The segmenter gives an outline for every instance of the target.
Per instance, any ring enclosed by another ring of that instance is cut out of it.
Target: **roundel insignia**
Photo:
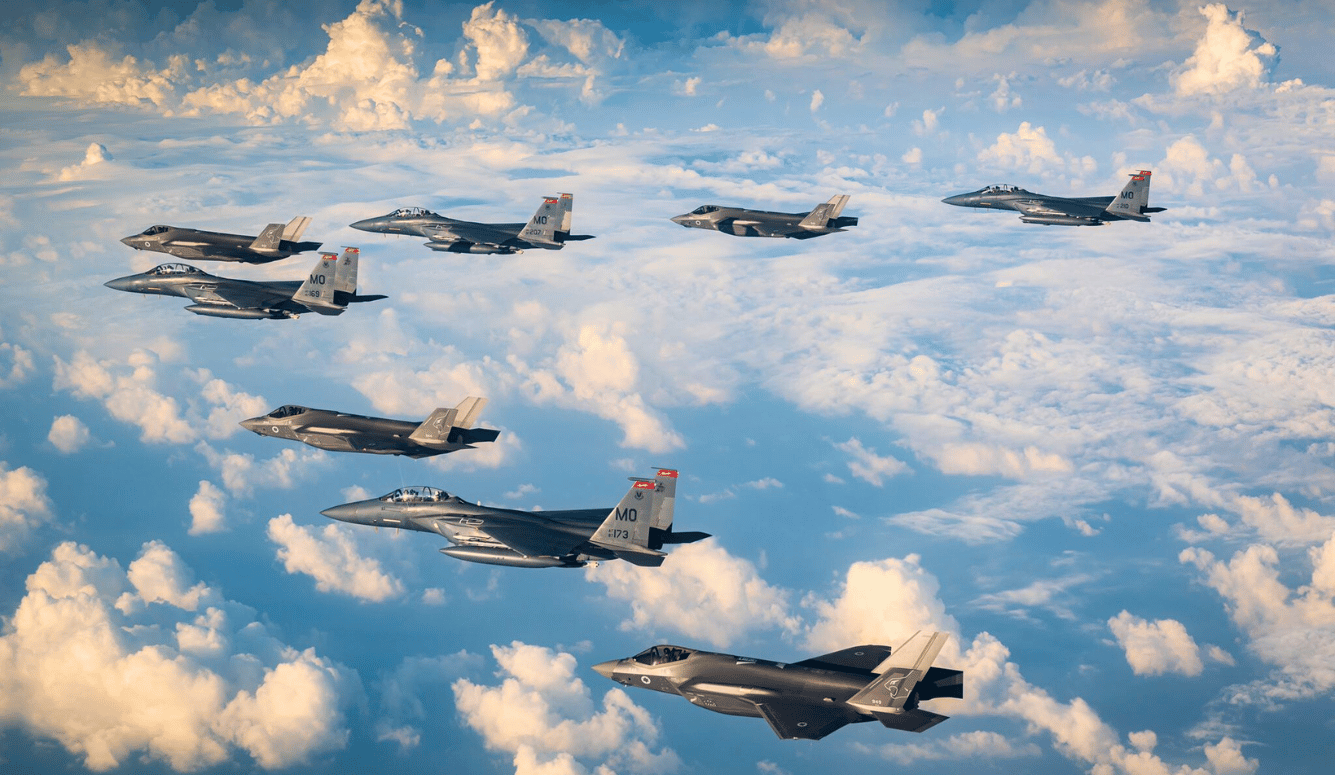
[[[275,425],[271,426],[271,430],[274,434],[279,432],[279,427]]]
[[[642,683],[647,685],[651,683],[651,678],[648,676],[642,676],[641,679]]]
[[[862,651],[857,651],[853,653],[856,656],[862,656],[866,653]]]
[[[804,728],[808,726],[808,722],[802,721],[796,723],[799,728]]]

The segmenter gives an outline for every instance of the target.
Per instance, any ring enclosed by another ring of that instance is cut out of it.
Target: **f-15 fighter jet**
[[[296,440],[324,450],[399,455],[420,458],[473,448],[475,444],[494,441],[500,433],[496,429],[472,428],[487,402],[485,398],[467,397],[455,408],[438,408],[422,423],[364,416],[295,405],[285,405],[266,415],[241,421],[241,426],[260,435]]]
[[[919,701],[963,697],[963,671],[931,666],[948,636],[944,633],[919,632],[894,651],[883,645],[857,646],[794,663],[786,664],[659,644],[628,659],[607,661],[593,666],[595,671],[622,684],[685,697],[695,705],[726,715],[763,717],[781,739],[821,739],[849,723],[879,721],[888,728],[914,732],[923,732],[948,718],[919,708]]]
[[[206,260],[233,261],[248,263],[269,263],[298,253],[319,249],[321,242],[299,242],[311,219],[301,215],[286,224],[270,224],[256,237],[215,232],[155,224],[140,233],[123,238],[121,242],[135,249],[167,253],[179,258]]]
[[[1120,220],[1150,221],[1149,213],[1163,212],[1166,208],[1148,206],[1151,171],[1141,170],[1131,174],[1131,179],[1118,196],[1068,198],[1037,194],[1011,185],[992,185],[974,192],[947,197],[941,201],[948,204],[966,207],[1015,210],[1021,213],[1021,222],[1033,224],[1079,226],[1098,226],[1107,221]]]
[[[660,566],[666,556],[661,550],[664,545],[696,542],[710,536],[700,532],[674,532],[672,528],[677,470],[659,469],[654,479],[632,478],[633,486],[614,508],[567,510],[520,511],[474,504],[432,487],[401,488],[377,499],[344,504],[321,511],[324,516],[347,522],[441,534],[453,544],[438,551],[458,559],[487,564],[526,567],[580,567],[589,563],[620,558],[641,566]]]
[[[414,235],[427,238],[426,247],[436,251],[479,254],[514,254],[530,248],[561,250],[566,242],[593,239],[591,235],[572,235],[573,194],[562,193],[555,197],[547,197],[528,223],[490,224],[451,219],[421,208],[403,208],[384,216],[357,221],[349,226],[363,231],[401,235]]]
[[[713,230],[738,236],[807,239],[845,230],[858,224],[858,218],[840,216],[850,197],[846,195],[837,195],[809,212],[797,213],[780,213],[714,205],[704,205],[690,212],[669,219],[685,227]]]
[[[105,283],[107,287],[127,292],[186,297],[194,303],[185,309],[202,316],[251,319],[280,319],[295,318],[307,311],[329,316],[342,314],[348,304],[385,299],[385,295],[357,295],[358,248],[346,248],[341,257],[333,253],[322,253],[318,263],[305,281],[251,281],[218,277],[186,264],[163,264],[143,273],[114,279]]]

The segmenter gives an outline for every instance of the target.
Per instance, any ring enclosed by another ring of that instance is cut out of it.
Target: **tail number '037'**
[[[616,521],[622,521],[637,522],[637,510],[633,508],[622,510],[617,510],[615,516]]]

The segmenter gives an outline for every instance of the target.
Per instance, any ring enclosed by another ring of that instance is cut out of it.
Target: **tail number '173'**
[[[615,539],[619,539],[630,540],[632,537],[630,531],[622,529],[614,529],[616,528],[608,530],[610,538]]]

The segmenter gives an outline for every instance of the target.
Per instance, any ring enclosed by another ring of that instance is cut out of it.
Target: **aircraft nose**
[[[966,206],[969,204],[970,194],[961,194],[943,198],[942,202],[947,204],[959,206]]]
[[[382,217],[377,217],[360,220],[350,224],[350,228],[371,232],[378,232],[383,230],[386,225],[386,219]]]
[[[132,277],[121,277],[105,282],[104,286],[115,290],[126,291],[130,290],[132,282]]]
[[[262,426],[264,419],[263,417],[257,417],[240,421],[239,426],[256,433],[260,433],[260,427]]]
[[[615,670],[620,660],[610,660],[593,665],[592,669],[601,675],[607,678],[612,678]]]
[[[669,219],[673,222],[686,227],[690,227],[687,221],[691,214],[684,214]]]
[[[322,515],[332,519],[343,521],[356,521],[359,515],[361,510],[359,505],[355,503],[349,503],[331,507],[321,511]]]
[[[138,248],[133,241],[138,235],[132,235],[121,239],[120,241],[121,243],[136,249]]]

